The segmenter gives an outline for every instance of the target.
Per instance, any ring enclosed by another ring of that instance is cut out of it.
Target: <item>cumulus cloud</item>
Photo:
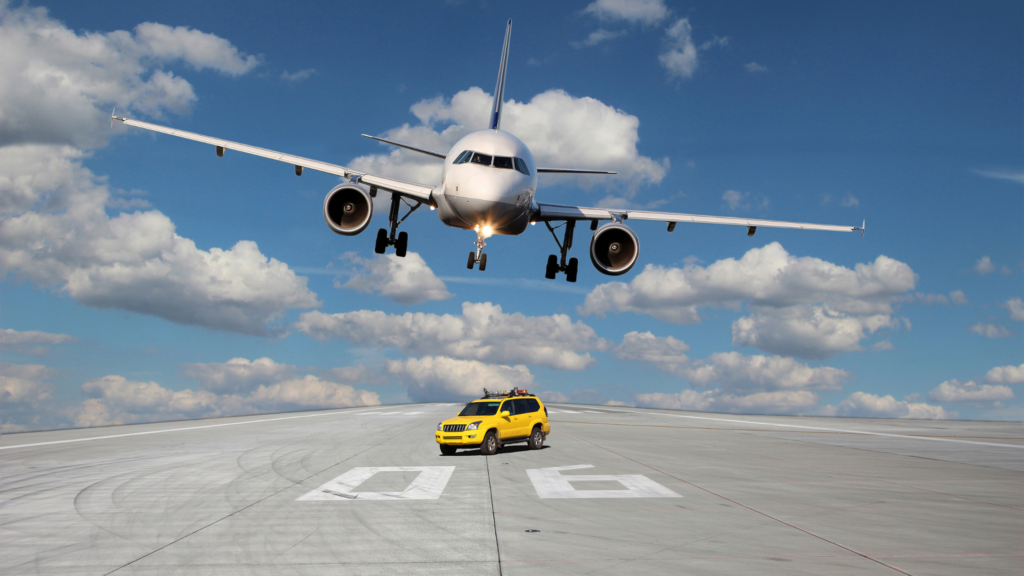
[[[1005,302],[1004,306],[1006,307],[1012,320],[1017,321],[1024,321],[1024,301],[1020,298],[1012,298]]]
[[[666,30],[666,50],[659,55],[659,60],[664,68],[668,71],[670,77],[691,78],[698,67],[698,58],[697,49],[692,38],[692,27],[687,17],[678,20]]]
[[[714,390],[700,392],[693,390],[684,390],[676,394],[663,393],[633,394],[638,406],[653,408],[736,413],[787,414],[798,414],[816,405],[818,398],[813,392],[802,390],[763,392],[739,396],[728,394],[722,394]]]
[[[992,368],[986,375],[984,379],[986,382],[1006,384],[1024,384],[1024,362],[1018,366],[1011,365]]]
[[[752,199],[750,193],[740,192],[733,190],[727,190],[722,197],[730,210],[735,211],[739,209],[745,210],[754,207],[761,209],[767,208],[769,204],[769,198],[759,194],[756,198]]]
[[[593,46],[601,43],[621,36],[627,33],[625,30],[617,31],[611,31],[601,28],[592,32],[591,32],[585,40],[580,41],[569,42],[575,48],[581,48]]]
[[[0,433],[17,432],[35,428],[47,427],[47,423],[51,422],[53,417],[45,408],[52,395],[54,388],[48,381],[56,377],[59,373],[51,368],[38,364],[19,365],[2,362],[0,366]]]
[[[602,20],[611,21],[625,21],[649,25],[656,24],[668,16],[669,10],[662,0],[595,0],[584,9],[584,13],[593,15]]]
[[[996,266],[991,260],[989,256],[984,256],[978,259],[974,268],[975,272],[982,275],[990,273],[996,270]]]
[[[768,71],[767,66],[762,65],[756,62],[750,62],[744,65],[744,67],[748,72],[753,73],[763,73]]]
[[[671,336],[663,337],[657,337],[650,332],[641,333],[634,330],[624,335],[623,340],[614,350],[615,356],[622,360],[651,363],[667,373],[674,373],[681,367],[688,364],[690,360],[686,353],[691,347],[684,342]]]
[[[851,194],[847,194],[841,201],[841,205],[844,207],[859,207],[859,200]]]
[[[318,312],[303,313],[294,328],[316,339],[344,339],[357,346],[378,347],[394,347],[407,354],[449,356],[455,358],[510,364],[531,364],[571,370],[581,370],[595,361],[586,350],[606,350],[608,342],[598,337],[593,329],[580,321],[574,322],[565,314],[529,317],[520,313],[506,314],[498,304],[465,302],[462,307],[462,316],[413,313],[390,315],[380,311],[364,310],[330,315]]]
[[[828,416],[868,417],[919,419],[944,419],[955,418],[959,415],[955,412],[948,412],[943,407],[924,403],[905,401],[897,401],[892,395],[880,396],[859,391],[854,393],[838,404],[824,407],[819,413]]]
[[[858,350],[861,339],[882,328],[894,328],[900,323],[891,316],[894,304],[902,293],[915,287],[916,275],[906,264],[881,255],[872,263],[856,265],[853,270],[815,258],[790,256],[778,242],[748,251],[741,259],[723,259],[705,267],[691,263],[679,269],[648,264],[630,283],[612,282],[600,285],[588,294],[579,312],[584,315],[604,315],[611,311],[647,314],[668,322],[683,324],[700,322],[699,307],[704,306],[737,309],[747,301],[754,312],[733,324],[734,346],[756,346],[768,352],[812,358],[823,358],[840,352]]]
[[[536,394],[545,402],[550,403],[567,403],[597,405],[612,406],[633,406],[633,404],[609,399],[600,392],[596,390],[588,389],[578,389],[567,394],[556,391],[543,391]]]
[[[351,265],[346,272],[350,277],[345,283],[335,280],[335,287],[352,289],[364,293],[375,293],[389,298],[398,303],[409,305],[435,300],[443,300],[454,296],[447,288],[444,282],[438,278],[418,253],[410,252],[402,258],[392,254],[384,255],[376,255],[370,259],[364,259],[353,253],[347,253],[341,257]]]
[[[973,325],[969,328],[972,332],[991,339],[1003,338],[1011,336],[1012,334],[1009,330],[1002,326],[991,324],[979,323]]]
[[[227,41],[214,35],[185,27],[171,27],[155,23],[142,23],[131,32],[126,31],[77,33],[49,16],[45,8],[9,7],[5,1],[0,7],[0,53],[5,54],[0,64],[0,99],[4,104],[0,117],[0,146],[29,143],[69,144],[82,148],[101,146],[109,132],[107,115],[112,107],[159,117],[168,112],[185,112],[197,98],[187,80],[159,68],[164,64],[182,62],[198,70],[210,69],[232,76],[246,73],[258,65],[258,58],[243,53]]]
[[[0,350],[7,352],[12,352],[37,356],[46,355],[49,351],[48,345],[60,344],[75,341],[74,337],[63,334],[55,334],[38,331],[16,331],[12,329],[0,329]]]
[[[219,394],[228,394],[248,392],[262,385],[269,385],[292,376],[296,373],[296,366],[276,363],[272,359],[265,357],[250,361],[245,358],[235,358],[223,363],[199,363],[183,365],[180,370],[181,375],[201,382],[206,390]]]
[[[303,81],[311,77],[317,73],[316,69],[309,68],[311,69],[304,69],[290,74],[288,71],[283,71],[280,76],[281,80],[288,83],[293,84]]]
[[[962,383],[954,379],[942,383],[929,393],[929,399],[938,402],[963,402],[990,403],[1013,399],[1014,395],[1009,386],[984,384],[980,385],[972,381]]]
[[[401,361],[388,359],[386,366],[387,373],[397,378],[407,386],[409,397],[416,402],[439,401],[462,401],[479,397],[484,388],[495,390],[503,390],[517,387],[526,388],[533,384],[534,379],[528,368],[522,365],[513,366],[490,364],[474,360],[463,360],[440,356],[428,356],[421,358],[409,358]]]
[[[620,188],[625,184],[633,190],[641,184],[658,183],[663,179],[669,166],[668,159],[658,161],[639,154],[637,150],[639,119],[590,97],[574,97],[561,90],[549,90],[535,96],[528,102],[507,101],[503,107],[502,129],[514,134],[526,143],[540,166],[601,169],[617,171],[619,175],[598,180],[591,177],[565,177],[586,187],[597,185]],[[485,127],[492,96],[477,86],[454,94],[450,100],[440,97],[419,101],[410,109],[420,122],[419,126],[406,124],[383,133],[384,138],[445,152],[458,140],[469,133]],[[440,182],[442,163],[435,158],[403,149],[393,149],[388,153],[356,157],[348,165],[355,169],[426,184]]]
[[[955,305],[959,306],[968,304],[969,302],[966,297],[964,292],[961,290],[956,290],[949,293],[950,301]],[[1022,319],[1024,319],[1024,314],[1022,314]]]

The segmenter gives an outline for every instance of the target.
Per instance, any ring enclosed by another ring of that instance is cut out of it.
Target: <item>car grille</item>
[[[444,436],[444,439],[447,440],[460,440],[463,438],[460,436]]]
[[[443,430],[445,432],[460,432],[465,431],[467,425],[463,424],[456,425],[444,425]]]

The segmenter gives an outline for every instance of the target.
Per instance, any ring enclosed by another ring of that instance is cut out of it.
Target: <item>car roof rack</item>
[[[527,390],[515,388],[511,390],[497,391],[490,391],[484,387],[484,394],[481,399],[504,398],[508,398],[520,396],[532,396]]]

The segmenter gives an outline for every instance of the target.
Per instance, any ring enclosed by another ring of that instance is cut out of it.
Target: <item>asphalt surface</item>
[[[473,450],[442,457],[432,437],[437,422],[458,412],[456,405],[406,405],[374,408],[4,435],[0,440],[0,570],[4,575],[295,574],[947,574],[1024,574],[1024,427],[1021,423],[909,421],[743,416],[617,408],[549,405],[553,430],[544,449],[535,452],[515,444],[488,458]]]

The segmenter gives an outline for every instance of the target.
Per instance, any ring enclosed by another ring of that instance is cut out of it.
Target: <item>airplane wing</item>
[[[604,171],[584,169],[571,169],[559,168],[537,167],[537,173],[552,173],[575,174],[599,174],[614,175],[618,172],[608,171]]]
[[[712,216],[627,209],[620,210],[616,209],[594,208],[554,204],[538,203],[538,209],[532,217],[532,221],[592,220],[612,220],[616,217],[626,220],[642,220],[668,222],[671,231],[676,223],[701,223],[735,225],[747,227],[749,236],[759,227],[766,227],[848,232],[861,231],[863,236],[864,224],[860,227],[789,222],[738,217]]]
[[[296,169],[296,174],[301,174],[301,167],[347,178],[356,177],[359,182],[390,192],[409,197],[432,206],[431,194],[433,187],[368,174],[333,164],[230,141],[116,116],[112,116],[112,120],[118,120],[127,125],[184,138],[216,146],[218,155],[222,155],[225,149],[246,153],[294,165]]]

